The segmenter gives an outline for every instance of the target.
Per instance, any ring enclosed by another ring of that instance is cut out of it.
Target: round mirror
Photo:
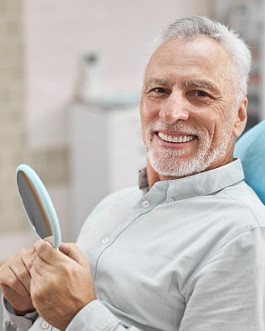
[[[16,174],[17,174],[17,184],[22,203],[28,218],[33,228],[37,234],[39,238],[45,239],[45,237],[52,236],[53,238],[53,247],[58,248],[61,242],[61,234],[60,227],[55,209],[47,191],[41,180],[31,167],[24,164],[18,166]]]

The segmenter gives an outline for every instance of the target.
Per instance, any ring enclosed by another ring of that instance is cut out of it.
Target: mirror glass
[[[56,212],[48,193],[45,187],[39,177],[32,168],[27,165],[23,164],[17,167],[17,184],[22,203],[28,218],[33,228],[37,234],[39,238],[43,239],[46,237],[53,236],[53,246],[58,248],[61,242],[61,233],[59,224]]]

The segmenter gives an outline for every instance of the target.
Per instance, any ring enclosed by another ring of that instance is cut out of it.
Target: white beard
[[[209,168],[214,162],[224,156],[232,139],[232,134],[229,130],[225,128],[222,135],[222,141],[217,147],[210,141],[205,139],[206,137],[205,133],[201,130],[195,130],[181,123],[174,124],[176,125],[161,124],[158,126],[148,128],[146,136],[146,148],[147,156],[153,169],[160,175],[172,177],[183,177],[202,172]],[[159,130],[166,130],[182,132],[197,136],[198,149],[194,155],[185,161],[181,160],[181,156],[185,154],[185,150],[181,150],[158,148],[156,152],[152,149],[151,144],[152,135],[151,133]],[[208,144],[204,144],[206,140]]]

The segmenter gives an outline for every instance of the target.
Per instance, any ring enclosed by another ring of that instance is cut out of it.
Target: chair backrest
[[[242,136],[237,142],[235,147],[234,156],[241,159],[245,174],[245,180],[247,184],[251,186],[256,193],[265,205],[265,120],[264,120],[252,128],[244,134]]]

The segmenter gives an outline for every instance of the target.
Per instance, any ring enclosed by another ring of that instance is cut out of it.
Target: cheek
[[[208,124],[207,127],[209,131],[209,135],[210,139],[214,145],[215,146],[217,146],[228,139],[232,138],[233,117],[229,116],[228,116],[223,113],[216,113],[213,115],[209,116],[208,120]]]
[[[198,130],[202,131],[206,134],[211,138],[214,136],[217,127],[220,120],[220,117],[211,109],[212,110],[207,109],[206,111],[194,112],[190,117],[190,119],[194,122],[195,126]]]
[[[145,99],[141,101],[140,113],[141,123],[143,133],[144,135],[144,131],[157,120],[159,116],[159,112],[158,108],[154,107],[154,104],[151,102]]]
[[[159,107],[158,105],[147,98],[143,98],[141,102],[141,116],[144,120],[149,121],[153,119],[153,118],[159,114]]]

